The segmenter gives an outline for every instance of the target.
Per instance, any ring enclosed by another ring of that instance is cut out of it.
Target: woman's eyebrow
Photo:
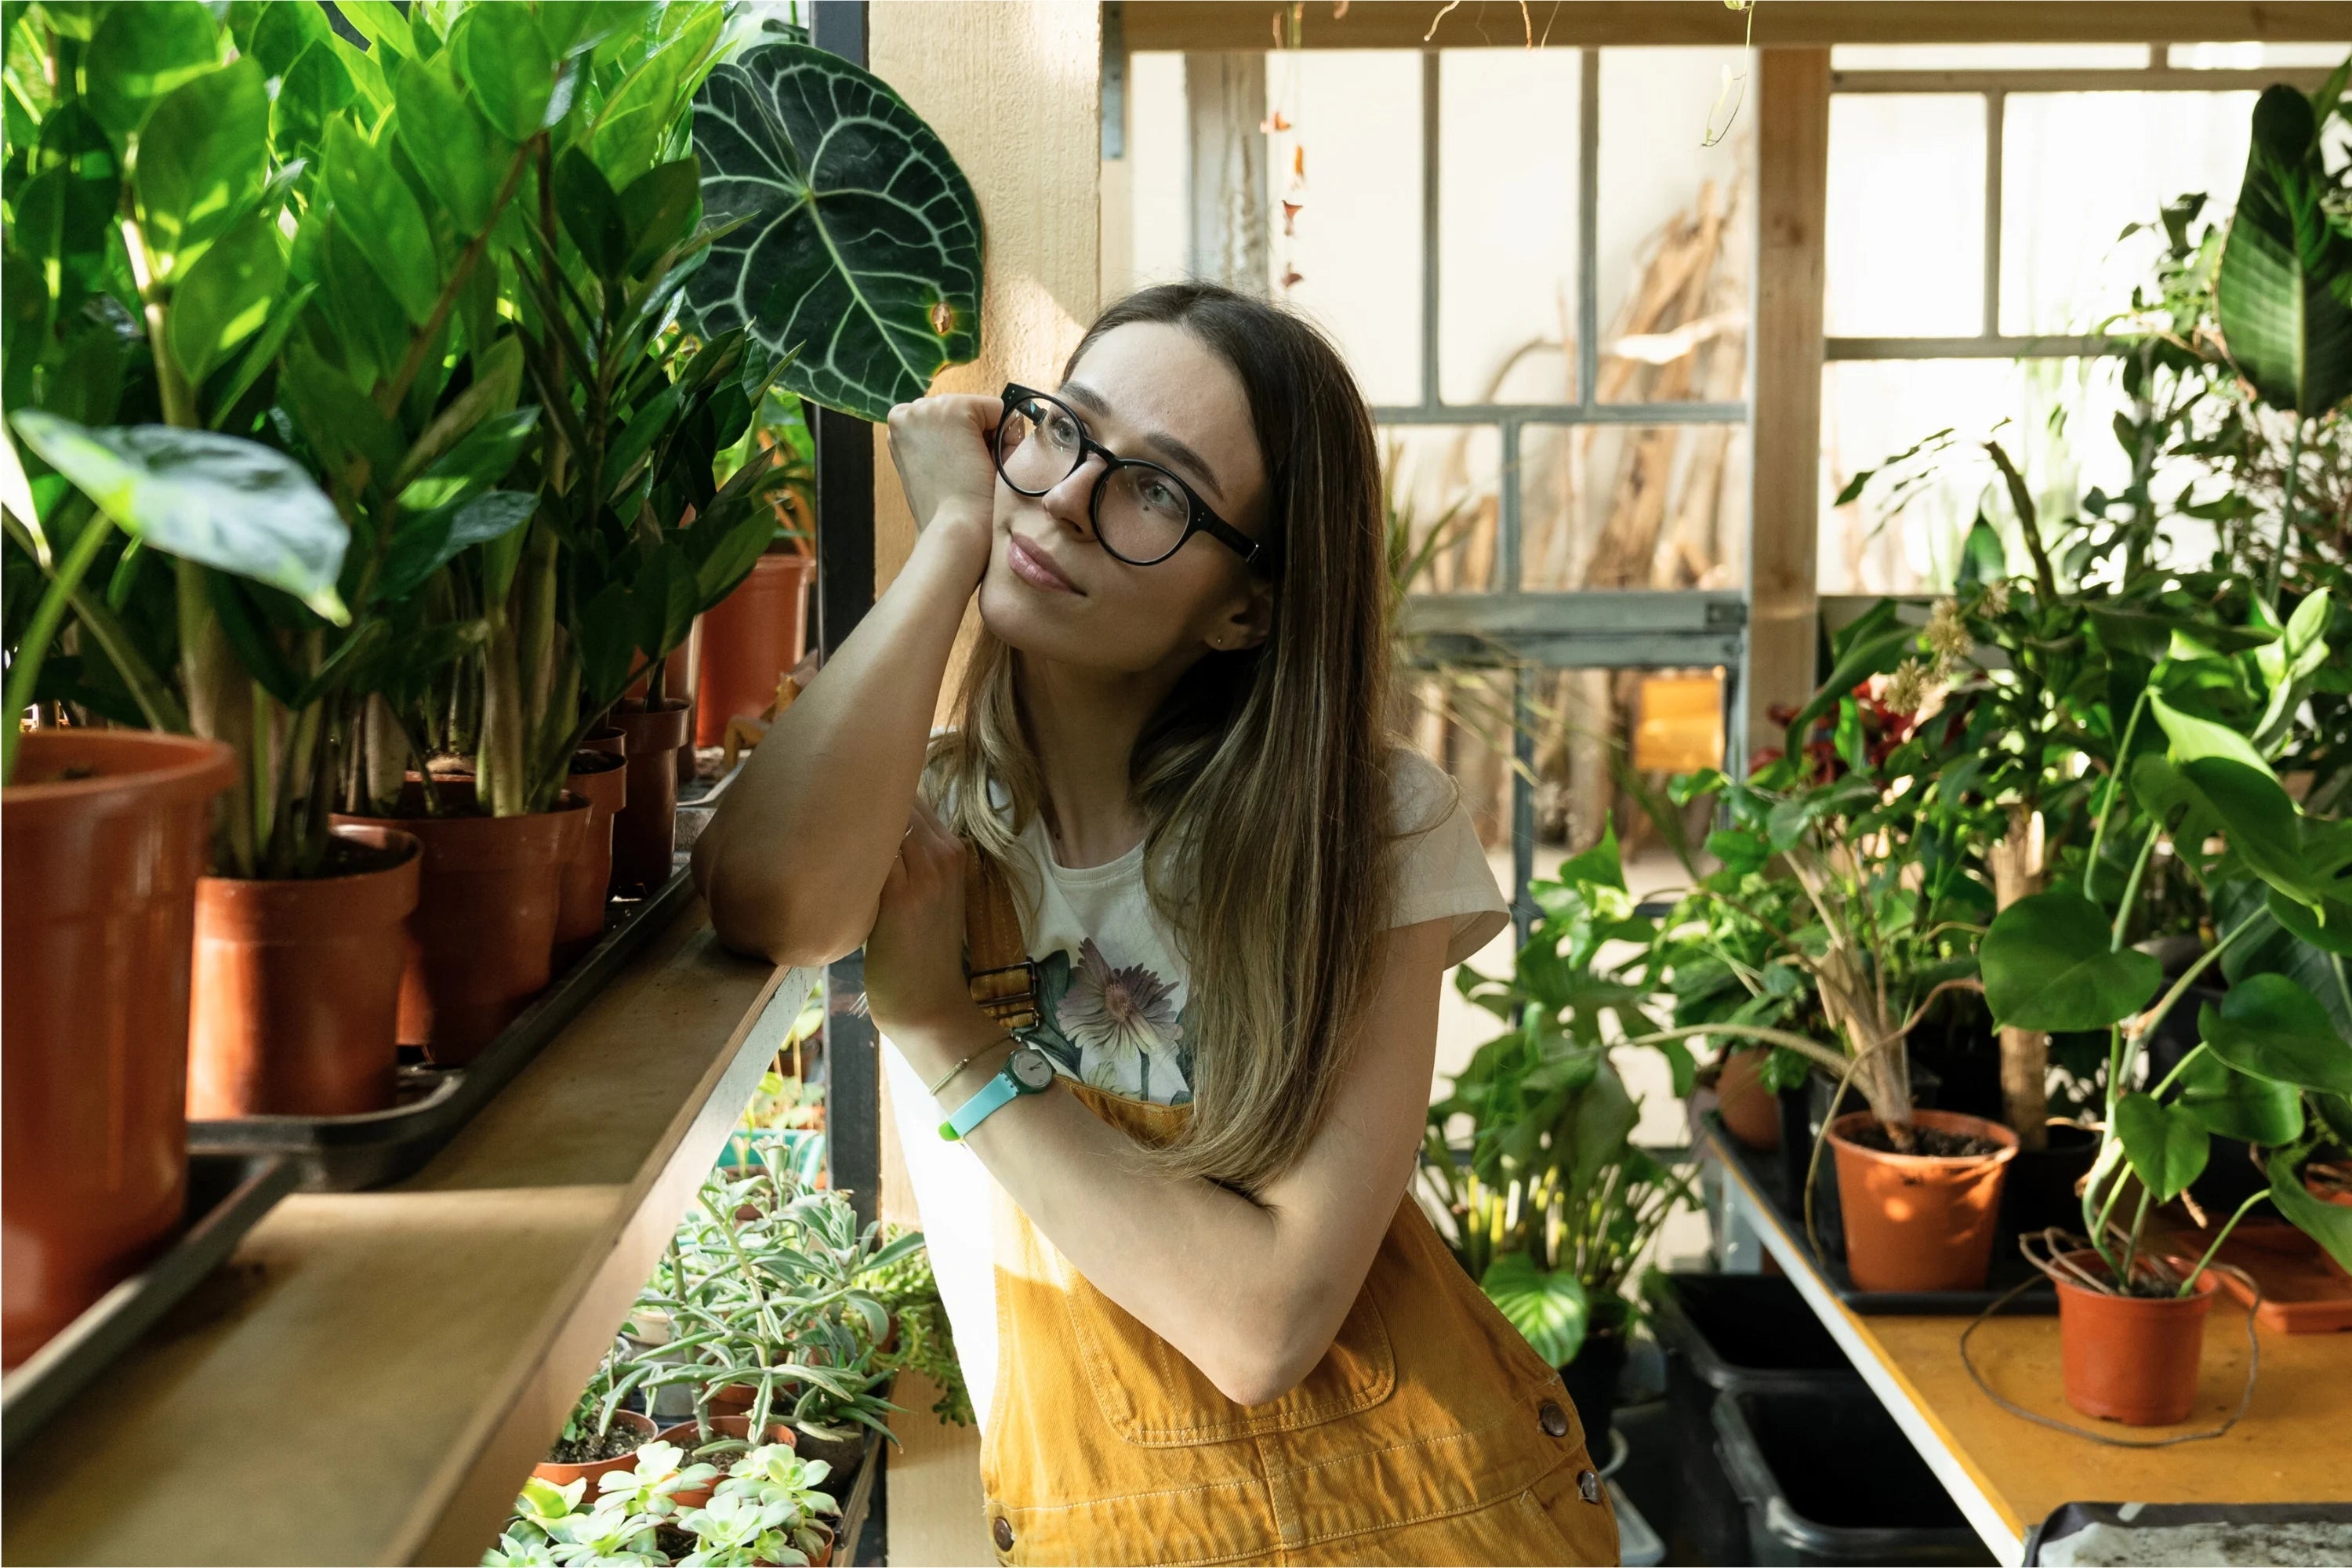
[[[1196,450],[1173,436],[1159,431],[1140,432],[1140,439],[1176,465],[1187,468],[1214,500],[1223,502],[1223,493],[1212,469]],[[1104,397],[1082,383],[1066,382],[1061,389],[1061,395],[1097,416],[1110,416],[1114,411]]]

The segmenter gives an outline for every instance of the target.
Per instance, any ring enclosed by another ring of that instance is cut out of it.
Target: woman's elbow
[[[720,848],[698,840],[691,856],[692,874],[706,904],[715,936],[721,946],[735,953],[762,959],[784,968],[830,963],[855,951],[860,940],[839,941],[839,934],[811,931],[796,914],[782,879],[770,868],[761,874],[747,876],[728,865]]]
[[[1336,1331],[1326,1329],[1258,1338],[1226,1348],[1201,1370],[1227,1399],[1244,1406],[1265,1405],[1284,1396],[1302,1383],[1329,1351]]]

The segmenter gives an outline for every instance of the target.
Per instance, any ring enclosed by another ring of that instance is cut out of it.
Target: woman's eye
[[[1170,513],[1181,513],[1188,510],[1179,494],[1168,481],[1148,480],[1143,489],[1143,497],[1147,505],[1155,510]]]
[[[1057,447],[1073,447],[1077,444],[1079,434],[1076,422],[1069,416],[1057,411],[1048,411],[1044,417],[1043,428],[1048,438]]]

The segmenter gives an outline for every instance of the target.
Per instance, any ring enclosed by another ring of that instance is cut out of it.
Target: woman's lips
[[[1024,581],[1045,591],[1076,594],[1080,592],[1040,550],[1017,533],[1009,536],[1008,563],[1013,572]]]

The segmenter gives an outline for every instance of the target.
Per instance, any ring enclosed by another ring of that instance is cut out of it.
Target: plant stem
[[[2309,421],[2298,416],[2295,423],[2282,504],[2278,545],[2266,572],[2265,598],[2274,611],[2277,605],[2285,556],[2294,534],[2293,510],[2299,478],[2300,461]]]
[[[13,783],[20,741],[19,718],[32,704],[39,676],[60,626],[68,604],[112,529],[111,521],[103,511],[94,511],[46,590],[21,639],[6,676],[5,728],[0,732],[0,782]]]
[[[2119,952],[2124,947],[2130,920],[2147,868],[2162,831],[2160,825],[2153,825],[2150,829],[2126,881],[2111,930],[2111,950]]]
[[[2150,1092],[2153,1098],[2160,1099],[2189,1067],[2200,1058],[2207,1053],[2208,1047],[2202,1041],[2183,1056],[2181,1059]]]
[[[2151,688],[2144,685],[2126,723],[2097,819],[2084,877],[2084,896],[2091,898],[2100,863],[2100,853],[2113,807],[2122,793],[2133,740],[2147,703]]]
[[[2197,1281],[2235,1226],[2254,1205],[2271,1195],[2266,1188],[2250,1194],[2219,1230],[2212,1242],[2183,1281],[2176,1295],[2186,1298],[2191,1291]]]
[[[528,163],[531,147],[544,141],[543,135],[519,146],[482,229],[470,239],[437,298],[425,325],[415,335],[394,377],[378,388],[375,400],[379,412],[392,417],[422,370],[425,359],[446,326],[457,300],[480,258],[498,219],[515,193]]]

